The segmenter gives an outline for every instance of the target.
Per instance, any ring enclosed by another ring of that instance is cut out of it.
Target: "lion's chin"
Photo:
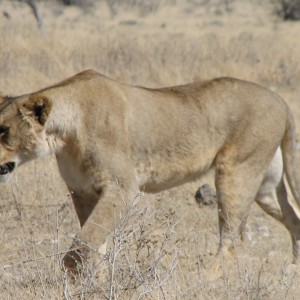
[[[16,163],[14,162],[6,162],[8,163],[2,164],[0,166],[0,176],[4,176],[9,174],[13,172],[16,166]]]

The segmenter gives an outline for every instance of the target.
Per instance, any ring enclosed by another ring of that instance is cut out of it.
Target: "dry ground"
[[[248,224],[248,242],[244,253],[240,252],[235,263],[223,267],[223,278],[209,283],[203,273],[203,268],[211,259],[217,248],[218,238],[217,212],[215,208],[199,208],[194,201],[194,193],[199,185],[207,182],[212,184],[212,173],[200,180],[157,195],[140,195],[126,220],[110,237],[107,255],[97,257],[96,264],[87,266],[85,275],[72,282],[59,268],[60,254],[67,250],[71,237],[79,228],[70,197],[58,174],[55,160],[51,158],[21,167],[10,184],[1,185],[0,208],[0,299],[231,299],[298,299],[300,291],[300,268],[291,268],[291,243],[286,230],[254,205]],[[41,34],[28,6],[16,1],[0,1],[0,92],[13,95],[30,92],[58,81],[84,69],[93,68],[111,77],[129,83],[154,87],[178,84],[225,75],[255,81],[275,90],[284,97],[293,110],[299,138],[300,128],[300,55],[300,22],[284,22],[274,15],[274,1],[245,0],[235,1],[168,0],[160,2],[156,1],[128,1],[132,6],[117,4],[122,1],[99,1],[95,7],[84,9],[73,7],[64,8],[53,1],[38,2],[45,27],[45,33]]]

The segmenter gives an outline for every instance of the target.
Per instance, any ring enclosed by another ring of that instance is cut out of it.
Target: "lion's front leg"
[[[138,192],[137,185],[132,181],[128,182],[123,181],[120,185],[117,180],[113,179],[106,183],[101,183],[101,188],[96,189],[95,193],[98,197],[94,197],[89,193],[85,194],[73,193],[72,196],[73,200],[82,228],[77,234],[71,247],[69,252],[64,256],[63,261],[64,267],[72,271],[76,271],[87,257],[88,259],[90,251],[98,251],[101,246],[105,243],[107,237],[118,224],[126,211],[127,206],[134,198]]]

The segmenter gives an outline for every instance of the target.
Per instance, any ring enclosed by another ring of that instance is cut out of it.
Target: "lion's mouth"
[[[15,168],[15,162],[10,162],[0,165],[0,175],[5,175],[12,172]]]

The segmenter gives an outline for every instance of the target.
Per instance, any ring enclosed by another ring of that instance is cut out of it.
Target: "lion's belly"
[[[150,160],[150,159],[144,162],[139,162],[135,164],[135,168],[138,182],[139,186],[142,191],[153,193],[177,186],[184,183],[191,181],[198,178],[202,175],[206,173],[211,167],[214,159],[214,155],[209,155],[209,157],[205,155],[201,157],[196,157],[188,159],[171,161],[171,160],[162,162],[160,161]]]

